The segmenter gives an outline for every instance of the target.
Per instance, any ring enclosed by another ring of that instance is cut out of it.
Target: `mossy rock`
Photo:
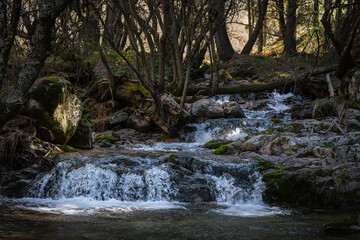
[[[359,233],[360,231],[360,215],[358,214],[354,214],[350,215],[346,215],[338,217],[335,219],[327,223],[324,227],[324,231],[328,233]]]
[[[28,97],[26,101],[27,105],[26,113],[35,120],[35,125],[37,132],[37,136],[42,139],[51,142],[61,144],[66,144],[75,132],[82,115],[82,103],[70,82],[55,76],[52,76],[39,79],[35,82],[29,91]]]
[[[226,145],[232,142],[232,141],[215,140],[214,140],[212,140],[210,141],[206,143],[205,142],[204,148],[212,149],[216,149],[222,146],[222,145]]]
[[[67,152],[76,152],[77,151],[74,147],[67,145],[60,145],[59,147],[62,151]]]
[[[145,88],[141,83],[127,82],[117,87],[115,94],[116,99],[120,100],[124,100],[128,102],[138,104],[144,98],[150,97],[150,92],[147,90]]]
[[[94,141],[98,143],[107,142],[111,143],[115,143],[116,142],[116,138],[115,137],[110,135],[105,135],[105,134],[103,135],[99,135],[95,137]]]
[[[222,145],[216,149],[216,150],[212,152],[212,154],[221,155],[225,154],[228,148],[228,144],[224,145]]]
[[[269,161],[264,159],[259,156],[255,156],[251,158],[253,158],[257,163],[261,171],[262,170],[266,170],[276,168],[275,164]]]
[[[296,179],[291,179],[285,178],[283,166],[277,166],[277,170],[264,174],[262,180],[266,183],[265,200],[267,202],[273,203],[276,202],[284,202],[293,205],[308,205],[311,199],[313,192],[313,187],[312,183],[300,177]]]

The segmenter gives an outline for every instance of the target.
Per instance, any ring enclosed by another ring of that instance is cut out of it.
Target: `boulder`
[[[149,131],[149,130],[151,126],[151,122],[145,119],[138,116],[135,115],[137,114],[134,114],[128,118],[125,124],[126,127],[135,129],[136,130],[140,132],[145,132]]]
[[[27,114],[35,120],[35,125],[37,132],[39,138],[55,143],[66,144],[75,132],[82,115],[82,103],[70,82],[67,81],[58,77],[47,77],[36,80],[31,89],[30,88],[27,100],[27,108],[26,110]]]
[[[197,120],[211,119],[222,118],[224,115],[224,111],[221,105],[222,104],[220,104],[209,99],[202,99],[193,103],[191,111],[191,114],[196,117]]]
[[[191,110],[191,115],[193,115],[194,116],[196,121],[206,120],[207,119],[230,118],[244,118],[245,116],[240,104],[239,103],[235,101],[227,102],[223,104],[222,105],[210,99],[202,99],[193,103]]]
[[[245,118],[245,115],[240,104],[238,102],[234,101],[229,101],[231,102],[227,102],[222,105],[224,110],[224,117],[227,118]]]
[[[341,89],[342,87],[342,92],[346,94],[353,103],[357,105],[358,108],[360,105],[360,69],[356,69],[352,71],[350,71],[350,72],[345,78],[342,84]]]
[[[107,124],[109,128],[112,128],[123,124],[127,121],[129,117],[127,113],[124,111],[120,111],[116,112],[109,117],[108,116]]]
[[[92,139],[92,131],[90,122],[86,119],[83,118],[79,121],[78,126],[74,134],[71,138],[67,144],[76,148],[85,149],[91,149],[93,148]]]

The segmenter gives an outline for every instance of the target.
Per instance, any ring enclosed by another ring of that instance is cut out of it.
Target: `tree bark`
[[[248,55],[249,55],[255,43],[257,38],[260,33],[263,26],[263,22],[265,18],[266,12],[267,12],[268,0],[262,0],[261,6],[261,10],[259,13],[258,21],[257,22],[253,32],[251,36],[246,44],[243,49],[241,53],[241,54]]]
[[[215,32],[214,36],[215,38],[215,42],[217,50],[218,58],[222,61],[226,61],[232,58],[235,52],[231,44],[226,28],[225,4],[225,0],[217,0],[216,5],[214,10],[214,14],[216,18],[213,29]]]
[[[286,31],[285,13],[284,2],[284,0],[277,0],[276,2],[278,10],[279,18],[279,22],[280,32],[282,36],[283,39],[285,39]]]
[[[230,41],[228,34],[227,33],[225,20],[218,28],[215,34],[215,39],[218,57],[219,57],[219,60],[224,61],[230,60],[233,56],[235,52]]]
[[[7,22],[7,0],[0,0],[0,90],[6,73],[6,69],[11,49],[16,35],[16,31],[18,24],[20,16],[21,4],[21,0],[14,0],[11,8],[10,25],[8,29]]]
[[[298,5],[297,4],[297,0],[288,0],[287,15],[286,20],[287,18],[286,25],[286,32],[284,42],[284,52],[289,55],[293,54],[297,52],[296,47],[296,24],[297,26],[296,19],[296,13]]]
[[[18,77],[17,81],[6,100],[6,104],[22,104],[25,96],[27,92],[30,88],[37,78],[41,70],[46,59],[51,53],[52,50],[51,45],[51,37],[52,31],[54,27],[56,19],[61,13],[73,0],[68,0],[56,1],[52,0],[47,4],[39,10],[38,18],[34,20],[35,29],[30,41],[30,51],[27,59],[24,66],[21,70]]]

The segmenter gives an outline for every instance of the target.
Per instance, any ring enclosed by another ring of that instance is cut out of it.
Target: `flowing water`
[[[211,151],[201,147],[209,140],[235,140],[273,126],[270,117],[281,118],[285,121],[291,121],[290,117],[285,111],[290,108],[285,102],[290,99],[296,100],[291,94],[281,95],[275,92],[261,103],[265,106],[261,111],[245,110],[246,119],[225,119],[209,120],[203,123],[189,124],[182,134],[182,143],[161,143],[129,145],[121,149],[96,149],[92,151],[73,153],[62,156],[57,165],[51,172],[38,177],[23,199],[0,199],[0,239],[139,239],[356,239],[356,236],[329,236],[322,233],[322,225],[339,214],[334,212],[315,211],[287,209],[268,205],[263,202],[262,196],[265,186],[255,165],[247,159],[240,159],[235,156],[212,156]],[[214,100],[221,104],[234,99],[230,96],[217,96]]]

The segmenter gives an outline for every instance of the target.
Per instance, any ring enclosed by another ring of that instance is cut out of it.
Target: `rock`
[[[344,79],[344,80],[342,83],[341,89],[343,93],[347,95],[352,102],[352,103],[356,105],[357,108],[359,108],[360,104],[360,69],[355,69],[351,71],[350,71]]]
[[[332,116],[334,117],[338,116],[338,104],[334,98],[328,98],[330,99],[323,98],[325,99],[321,99],[316,102],[313,109],[313,117],[315,118],[319,118]]]
[[[86,119],[82,118],[79,122],[76,130],[75,133],[71,138],[67,144],[76,148],[85,149],[91,149],[93,148],[92,139],[92,131],[90,122]]]
[[[313,106],[312,103],[309,107],[309,104],[296,104],[298,105],[294,105],[290,110],[292,119],[307,119],[312,118],[313,113],[312,115]]]
[[[144,118],[139,117],[135,114],[131,115],[126,121],[125,126],[129,128],[132,128],[140,132],[145,132],[149,131],[149,130],[151,126],[151,122],[147,120]]]
[[[241,106],[238,102],[234,101],[229,101],[231,102],[227,102],[222,105],[224,109],[224,117],[227,118],[244,118],[246,117],[243,111]]]
[[[202,99],[193,103],[191,111],[191,115],[195,116],[198,121],[207,119],[211,119],[222,118],[224,115],[224,110],[220,104],[209,99]]]
[[[360,233],[360,215],[358,214],[359,215],[353,214],[355,215],[349,215],[341,216],[328,223],[324,226],[324,232],[328,233],[343,234],[356,233]]]
[[[345,118],[343,122],[349,129],[355,130],[359,131],[360,129],[360,110],[354,109],[346,109],[345,114]]]
[[[35,120],[35,125],[37,132],[37,136],[41,139],[55,143],[66,144],[75,132],[79,121],[80,121],[82,113],[82,104],[73,87],[70,82],[57,77],[47,77],[36,80],[29,92],[27,102],[27,106],[26,113]]]
[[[273,127],[265,131],[254,134],[229,144],[227,152],[240,153],[244,158],[256,154],[255,158],[267,187],[264,198],[268,203],[288,203],[292,205],[304,205],[312,207],[327,207],[346,208],[359,206],[360,202],[359,196],[360,192],[360,131],[340,133],[335,127],[331,128],[331,118],[320,121],[313,119],[295,121],[290,124]]]
[[[202,99],[193,103],[191,110],[191,115],[193,115],[194,116],[196,121],[206,120],[207,119],[230,118],[244,118],[245,116],[240,104],[238,102],[234,101],[229,102],[225,103],[222,105],[210,99]]]
[[[107,124],[109,128],[113,128],[120,125],[124,124],[128,119],[129,118],[128,114],[124,111],[119,111],[117,112],[116,112],[109,117],[108,116]]]

